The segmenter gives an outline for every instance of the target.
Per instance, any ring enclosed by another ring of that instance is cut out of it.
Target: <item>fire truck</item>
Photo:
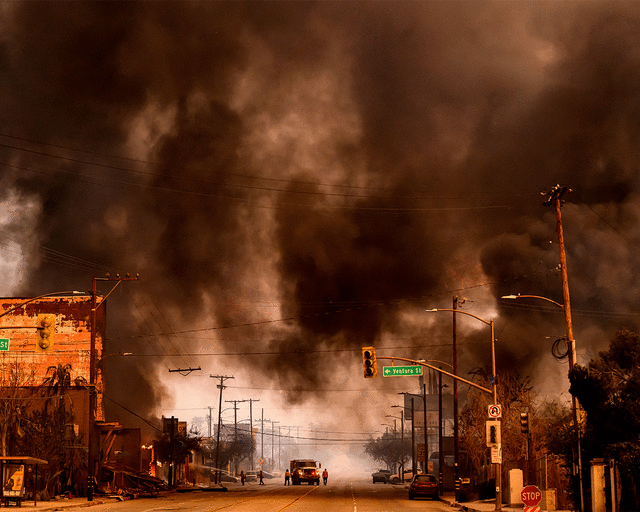
[[[306,459],[290,460],[290,474],[292,485],[298,485],[303,482],[307,482],[311,485],[315,484],[320,485],[320,472],[321,464],[314,460]]]

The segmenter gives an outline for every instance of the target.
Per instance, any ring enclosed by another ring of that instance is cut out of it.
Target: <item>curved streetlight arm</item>
[[[435,363],[445,365],[452,369],[453,371],[453,365],[450,364],[443,361],[437,360],[433,360],[427,359],[424,361],[431,363]]]
[[[490,326],[491,326],[493,322],[482,319],[482,318],[468,312],[462,311],[458,309],[433,309],[429,310],[425,310],[428,312],[452,312],[469,316],[474,318]]]
[[[64,291],[62,292],[54,292],[46,294],[41,295],[30,299],[15,306],[1,313],[0,314],[0,318],[26,305],[39,299],[49,297],[61,295],[82,295],[86,292],[74,291]]]
[[[496,368],[495,343],[494,323],[492,319],[488,321],[480,317],[470,313],[456,309],[431,309],[426,312],[451,312],[466,315],[476,319],[489,326],[491,330],[491,348],[493,383],[492,385],[493,391],[492,391],[494,403],[497,403]],[[445,373],[442,369],[438,371]]]
[[[532,295],[527,295],[515,294],[517,295],[511,294],[513,295],[507,295],[500,297],[503,299],[507,299],[530,298],[535,298],[547,301],[552,303],[564,310],[565,309],[564,305],[561,304],[551,299],[542,296]]]

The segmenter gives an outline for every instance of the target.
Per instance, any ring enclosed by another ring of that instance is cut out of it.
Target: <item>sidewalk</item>
[[[60,511],[75,508],[85,508],[108,503],[115,503],[130,499],[126,497],[106,496],[100,495],[94,497],[93,501],[88,501],[86,497],[59,498],[46,501],[23,500],[21,506],[11,505],[5,508],[0,502],[0,512],[4,509],[14,509],[21,512],[47,512]],[[187,492],[222,492],[246,489],[239,484],[225,482],[224,486],[207,489],[199,488],[176,489],[171,491],[165,491],[160,493],[155,497],[146,496],[138,498],[148,500],[160,499],[171,497],[174,493]],[[255,487],[259,488],[256,482]]]
[[[459,508],[467,512],[491,512],[495,511],[495,500],[488,500],[460,503],[456,502],[454,493],[446,493],[440,497],[440,499],[451,506]],[[501,510],[505,512],[523,512],[524,508],[524,505],[516,506],[508,506],[503,504]],[[558,510],[554,512],[572,512],[570,511],[566,511]]]
[[[444,502],[451,506],[459,508],[467,512],[491,512],[495,510],[495,500],[491,500],[460,503],[456,502],[454,493],[446,493],[439,498]],[[523,512],[523,507],[510,507],[503,504],[501,510],[505,512]]]
[[[23,500],[21,506],[13,505],[6,507],[2,506],[0,509],[13,509],[26,512],[40,512],[61,510],[82,507],[89,507],[106,503],[114,503],[118,501],[116,498],[109,498],[101,497],[97,498],[92,501],[88,501],[86,497],[82,498],[62,498],[45,501]]]

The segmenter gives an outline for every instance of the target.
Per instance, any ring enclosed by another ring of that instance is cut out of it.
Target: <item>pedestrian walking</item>
[[[241,470],[240,477],[243,487],[245,482],[246,476],[243,470],[242,472]]]
[[[327,485],[328,477],[328,472],[326,468],[325,469],[322,474],[323,480],[324,485]]]
[[[263,472],[261,469],[259,472],[259,484],[261,485],[265,485],[263,481]]]
[[[290,474],[288,468],[285,472],[285,481],[284,485],[290,485]]]

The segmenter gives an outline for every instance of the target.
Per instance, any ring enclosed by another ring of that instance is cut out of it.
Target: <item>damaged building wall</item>
[[[7,340],[0,349],[0,365],[4,373],[10,365],[19,365],[24,371],[26,379],[23,385],[36,387],[42,385],[50,374],[49,367],[59,368],[69,364],[70,385],[74,390],[74,408],[81,435],[88,431],[88,386],[90,379],[91,311],[91,297],[87,295],[70,295],[41,298],[25,304],[31,298],[0,298],[0,338]],[[103,398],[104,384],[99,362],[102,357],[106,326],[106,304],[101,304],[101,298],[97,298],[99,306],[96,311],[96,335],[95,340],[96,362],[96,391],[97,401],[96,420],[103,420]]]

